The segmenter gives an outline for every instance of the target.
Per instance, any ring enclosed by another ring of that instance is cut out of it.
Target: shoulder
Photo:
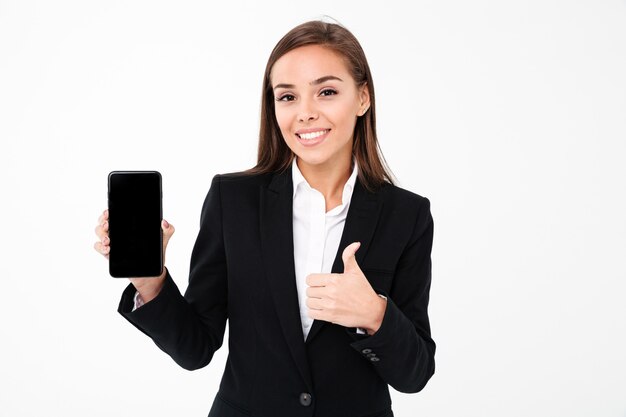
[[[430,207],[430,202],[428,198],[393,184],[385,183],[378,192],[380,192],[385,204],[389,204],[395,207],[406,207],[413,212],[416,208],[420,211],[424,210],[428,211]]]
[[[259,190],[262,185],[271,181],[272,173],[266,174],[250,173],[246,171],[234,172],[215,174],[212,179],[209,189],[204,202],[202,211],[204,212],[213,208],[221,207],[222,212],[234,212],[241,213],[241,209],[245,207],[254,207],[258,204]]]
[[[228,201],[234,204],[245,203],[252,203],[258,200],[261,194],[260,190],[269,188],[271,184],[275,184],[277,178],[282,179],[281,183],[285,183],[286,175],[278,175],[274,172],[260,173],[252,173],[248,171],[238,171],[232,172],[216,174],[212,180],[209,192],[218,195],[220,200],[224,201]]]
[[[266,181],[272,177],[273,173],[251,173],[247,171],[237,171],[235,172],[230,172],[226,173],[216,174],[214,178],[219,178],[219,181],[223,183],[233,183],[248,184],[246,183],[260,184]]]
[[[247,171],[237,171],[233,172],[223,173],[217,174],[213,177],[211,187],[218,186],[222,190],[233,190],[233,189],[241,191],[250,188],[258,189],[259,186],[270,183],[273,173],[250,173]]]
[[[395,185],[389,184],[385,184],[380,190],[381,195],[383,202],[383,212],[393,221],[401,222],[407,230],[412,230],[414,235],[420,236],[427,230],[432,230],[433,222],[433,218],[431,213],[430,200],[426,197]]]

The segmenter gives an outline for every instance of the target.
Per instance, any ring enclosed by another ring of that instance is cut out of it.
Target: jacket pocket
[[[369,268],[363,268],[362,270],[364,274],[368,280],[370,284],[375,291],[382,291],[389,295],[392,286],[393,280],[393,271],[383,269]]]
[[[247,417],[251,416],[250,412],[234,404],[230,401],[225,399],[218,393],[215,398],[211,409],[207,417]]]

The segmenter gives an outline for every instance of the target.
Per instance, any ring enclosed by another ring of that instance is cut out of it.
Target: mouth
[[[330,130],[331,129],[323,129],[321,130],[313,131],[297,133],[296,134],[300,139],[305,141],[314,140],[326,135]]]

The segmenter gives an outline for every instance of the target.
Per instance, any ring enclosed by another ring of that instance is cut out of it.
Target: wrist
[[[369,336],[374,335],[379,329],[382,323],[386,309],[387,303],[387,298],[380,294],[376,294],[377,298],[373,304],[376,306],[373,310],[372,320],[370,326],[363,328]]]
[[[158,277],[138,279],[133,279],[131,280],[140,297],[143,302],[142,304],[147,303],[157,297],[164,285],[167,272],[164,267],[162,274]]]

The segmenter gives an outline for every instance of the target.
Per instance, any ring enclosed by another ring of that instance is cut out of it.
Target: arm
[[[368,360],[384,380],[395,389],[401,392],[418,392],[424,387],[434,372],[435,365],[434,360],[435,344],[431,337],[429,320],[427,312],[431,279],[431,253],[433,237],[433,221],[428,200],[424,199],[410,239],[399,260],[390,294],[382,294],[388,297],[382,324],[373,336],[366,336],[350,333],[355,342],[350,345]]]
[[[139,308],[133,311],[135,289],[133,285],[129,285],[122,296],[118,309],[119,313],[140,330],[147,335],[182,367],[189,370],[201,368],[210,362],[215,351],[221,347],[227,318],[227,278],[226,263],[223,239],[220,194],[220,177],[215,175],[202,209],[200,228],[192,253],[190,268],[189,285],[183,297],[167,270],[163,287],[156,297]]]

